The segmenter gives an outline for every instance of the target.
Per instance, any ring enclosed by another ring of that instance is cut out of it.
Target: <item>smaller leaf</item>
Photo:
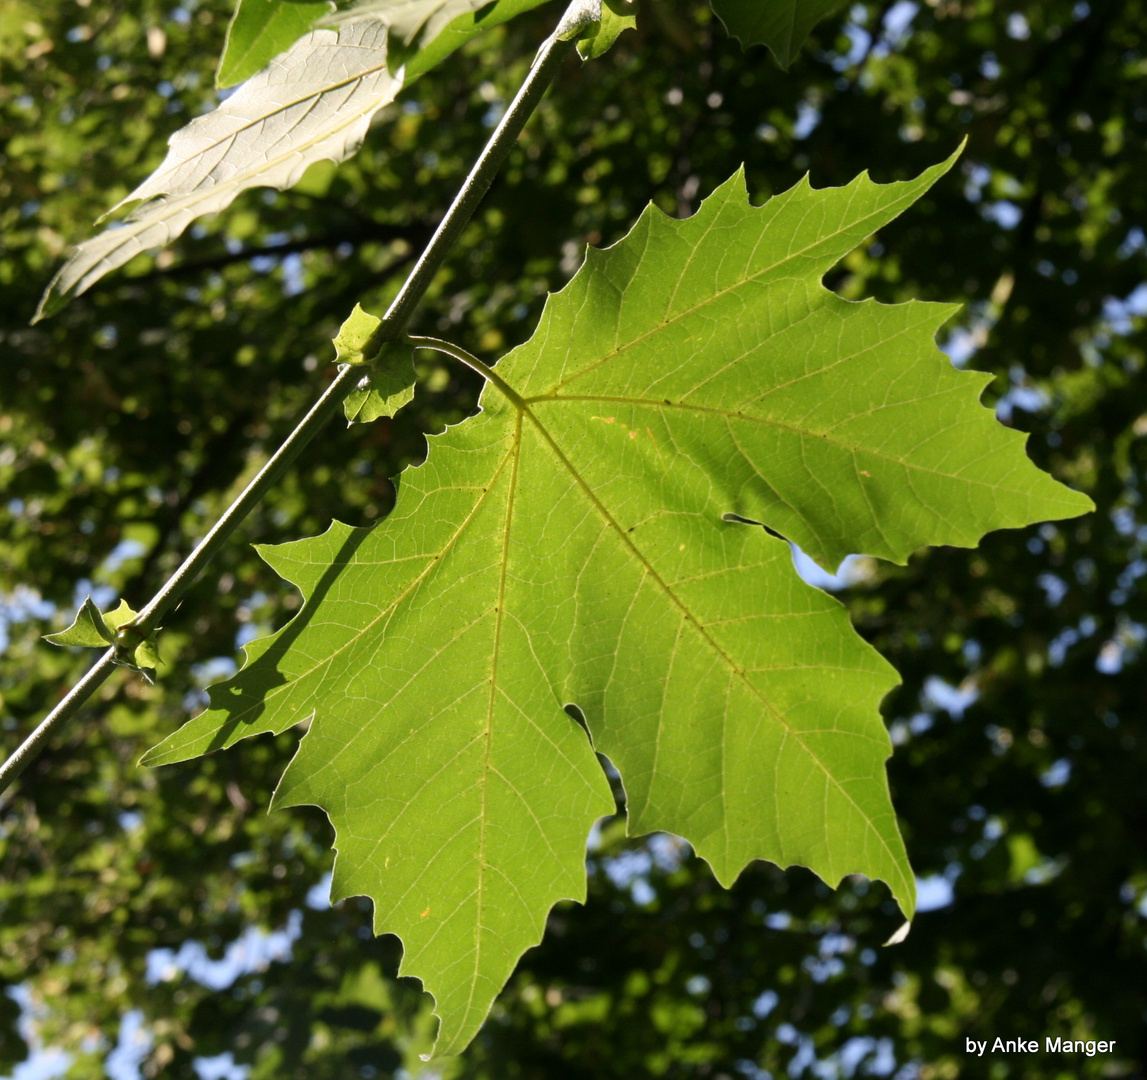
[[[345,321],[333,341],[336,352],[335,363],[357,365],[367,362],[363,350],[381,322],[380,318],[364,310],[357,302],[351,314]]]
[[[236,85],[256,74],[276,56],[288,49],[322,17],[333,11],[333,5],[327,0],[315,2],[285,0],[238,0],[231,20],[217,70],[215,84],[220,89]]]
[[[135,661],[139,668],[153,671],[159,666],[161,659],[154,634],[137,647],[135,654]]]
[[[590,27],[579,41],[577,47],[579,55],[583,60],[596,59],[606,53],[625,29],[636,28],[636,5],[630,0],[603,0],[600,21]]]
[[[158,667],[160,661],[155,632],[143,639],[138,633],[134,634],[135,642],[130,634],[133,628],[127,625],[138,615],[123,599],[115,610],[101,614],[89,595],[79,610],[71,627],[59,633],[45,636],[45,640],[59,646],[77,646],[101,648],[110,645],[116,647],[118,663],[144,675]]]
[[[349,422],[367,423],[385,416],[392,416],[413,399],[413,387],[416,377],[409,346],[385,343],[378,352],[368,358],[366,354],[371,339],[381,320],[356,304],[351,314],[345,321],[333,341],[336,352],[336,363],[364,366],[364,374],[358,385],[344,401],[344,412]]]
[[[372,364],[356,388],[344,401],[344,411],[349,423],[368,423],[380,418],[393,416],[413,399],[414,368],[408,357],[404,366],[398,358],[398,350],[387,351],[387,363],[382,365]]]
[[[397,93],[475,37],[549,0],[352,0],[350,10],[317,21],[339,26],[337,31],[312,30],[249,79],[214,111],[196,119],[169,138],[169,154],[158,170],[111,211],[141,200],[124,221],[79,244],[43,295],[31,322],[46,319],[109,273],[144,251],[169,245],[197,218],[225,209],[240,192],[256,185],[284,189],[294,186],[317,161],[340,162],[356,153],[376,111],[393,100]],[[280,7],[312,7],[308,0],[259,0]],[[417,42],[408,45],[399,31],[414,26]],[[398,16],[419,16],[414,22],[399,20]],[[398,50],[387,49],[391,36]]]
[[[129,607],[126,602],[121,599],[120,604],[115,610],[107,613],[102,617],[104,622],[113,635],[108,640],[113,643],[116,639],[115,632],[136,617],[138,613]]]
[[[114,629],[110,628],[89,595],[80,608],[72,625],[65,630],[51,635],[45,635],[44,640],[61,647],[67,646],[102,647],[113,644],[115,640]]]

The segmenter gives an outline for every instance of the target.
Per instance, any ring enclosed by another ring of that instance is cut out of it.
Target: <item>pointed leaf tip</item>
[[[331,13],[334,6],[329,0],[278,2],[263,0],[238,0],[227,30],[224,46],[216,71],[215,84],[217,89],[229,88],[255,75],[279,54],[287,50],[321,18]]]
[[[911,928],[911,921],[905,921],[889,938],[884,944],[886,947],[896,945],[902,943],[907,937]]]

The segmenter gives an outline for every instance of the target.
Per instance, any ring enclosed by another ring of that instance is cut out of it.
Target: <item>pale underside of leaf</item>
[[[725,25],[730,35],[738,38],[746,48],[757,43],[767,45],[782,68],[787,69],[799,51],[812,28],[826,16],[843,5],[843,0],[712,0],[713,9]]]
[[[212,706],[148,755],[148,764],[176,761],[311,718],[311,725],[275,796],[278,806],[312,802],[328,811],[339,839],[334,892],[374,897],[377,928],[404,938],[403,972],[421,977],[439,1006],[442,1054],[464,1047],[557,897],[582,897],[584,835],[609,801],[589,743],[562,710],[577,703],[595,742],[622,772],[631,832],[666,830],[686,837],[727,886],[751,859],[808,866],[833,885],[849,872],[885,880],[910,919],[915,891],[883,770],[891,748],[877,708],[896,674],[852,629],[843,606],[795,576],[788,545],[760,528],[725,520],[730,513],[760,521],[824,559],[859,550],[901,560],[922,543],[972,543],[985,529],[1080,513],[1088,502],[1041,474],[1025,459],[1022,436],[1005,430],[977,403],[982,377],[953,371],[932,340],[950,309],[935,305],[846,304],[819,283],[824,271],[925,192],[952,160],[908,183],[813,190],[806,182],[754,209],[736,176],[683,222],[649,210],[621,243],[591,256],[567,288],[549,300],[536,334],[490,373],[481,415],[431,440],[427,464],[405,473],[393,515],[369,531],[336,525],[324,536],[264,551],[264,558],[307,597],[299,616],[275,636],[247,646],[247,667],[212,693]]]
[[[145,199],[126,221],[81,244],[48,287],[35,318],[44,317],[141,252],[170,243],[198,217],[225,209],[241,191],[258,185],[284,189],[296,183],[309,165],[320,160],[342,161],[358,150],[376,110],[392,101],[403,85],[402,72],[389,73],[386,56],[386,26],[373,20],[332,29],[313,30],[209,114],[196,119],[171,137],[167,157],[158,169],[119,205]]]

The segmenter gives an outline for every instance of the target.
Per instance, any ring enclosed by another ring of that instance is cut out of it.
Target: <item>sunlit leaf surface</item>
[[[371,895],[377,930],[402,936],[404,973],[422,978],[442,1020],[439,1053],[457,1053],[473,1036],[522,952],[538,940],[553,902],[584,896],[584,840],[594,820],[613,806],[593,748],[610,757],[625,783],[631,832],[665,830],[685,837],[727,886],[752,859],[807,866],[833,885],[850,872],[886,881],[910,920],[915,888],[889,799],[884,767],[891,748],[877,708],[897,676],[852,629],[843,606],[795,575],[788,543],[750,522],[761,521],[829,566],[850,550],[902,561],[921,544],[974,544],[986,530],[1082,513],[1090,502],[1037,470],[1024,455],[1024,436],[1004,428],[977,401],[987,377],[953,370],[932,339],[949,306],[845,302],[820,284],[827,269],[915,200],[951,166],[951,159],[907,183],[876,185],[863,175],[845,188],[813,190],[806,181],[755,209],[738,173],[684,221],[648,209],[624,241],[590,255],[575,279],[549,302],[534,337],[489,372],[480,415],[431,440],[428,462],[403,474],[395,511],[371,530],[336,524],[323,536],[263,550],[264,558],[307,597],[302,612],[278,634],[248,646],[247,668],[212,691],[212,707],[151,752],[148,763],[173,762],[309,719],[310,727],[276,794],[277,805],[319,804],[338,832],[334,896]],[[579,706],[594,745],[563,709]]]

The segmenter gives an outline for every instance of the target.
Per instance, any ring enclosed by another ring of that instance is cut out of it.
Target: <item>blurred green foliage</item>
[[[1090,494],[1101,509],[1082,521],[990,536],[980,549],[922,552],[904,569],[862,562],[843,596],[863,632],[904,674],[884,708],[898,748],[889,771],[910,854],[933,902],[902,946],[880,949],[897,918],[884,888],[852,880],[834,894],[806,873],[756,865],[727,893],[672,840],[626,841],[608,824],[591,854],[590,903],[556,910],[545,942],[526,956],[475,1045],[437,1073],[470,1077],[969,1076],[1033,1078],[1143,1076],[1147,1052],[1147,807],[1143,659],[1147,529],[1140,498],[1147,453],[1144,256],[1147,221],[1147,13],[1141,0],[859,2],[822,25],[786,76],[760,47],[743,54],[701,0],[649,0],[606,59],[564,71],[417,316],[413,331],[445,335],[488,357],[527,337],[545,297],[575,270],[584,244],[616,241],[648,199],[681,216],[743,160],[757,201],[811,171],[815,186],[843,183],[867,167],[879,181],[911,177],[970,137],[962,168],[827,279],[846,298],[966,300],[947,343],[959,361],[997,375],[989,393],[1007,422],[1031,432],[1035,462]],[[63,695],[90,658],[38,641],[67,625],[86,592],[140,607],[333,375],[331,338],[356,301],[376,311],[391,297],[549,28],[546,6],[473,41],[386,112],[354,161],[316,168],[289,193],[249,193],[166,252],[139,259],[45,324],[25,325],[64,250],[162,159],[165,136],[217,101],[211,78],[230,12],[225,1],[0,0],[0,628],[0,726],[6,751]],[[148,1038],[143,1075],[194,1077],[193,1059],[229,1053],[255,1077],[417,1076],[429,1037],[427,1002],[416,985],[394,980],[398,943],[372,937],[365,907],[320,903],[332,836],[321,813],[263,811],[296,740],[292,733],[188,764],[143,771],[137,757],[203,703],[202,685],[230,671],[241,642],[288,619],[298,602],[247,546],[322,532],[332,517],[362,525],[388,512],[396,473],[424,452],[423,436],[471,411],[478,386],[466,371],[423,353],[416,402],[395,419],[326,432],[169,619],[156,687],[122,672],[4,799],[0,815],[0,981],[31,1003],[22,1030],[72,1055],[69,1076],[106,1076],[124,1017],[137,1009]],[[217,989],[170,959],[192,941],[217,960],[252,927],[299,929],[288,951]],[[1115,1038],[1113,1056],[965,1056],[964,1038]],[[10,1072],[27,1054],[14,999],[0,995],[0,1070]]]

